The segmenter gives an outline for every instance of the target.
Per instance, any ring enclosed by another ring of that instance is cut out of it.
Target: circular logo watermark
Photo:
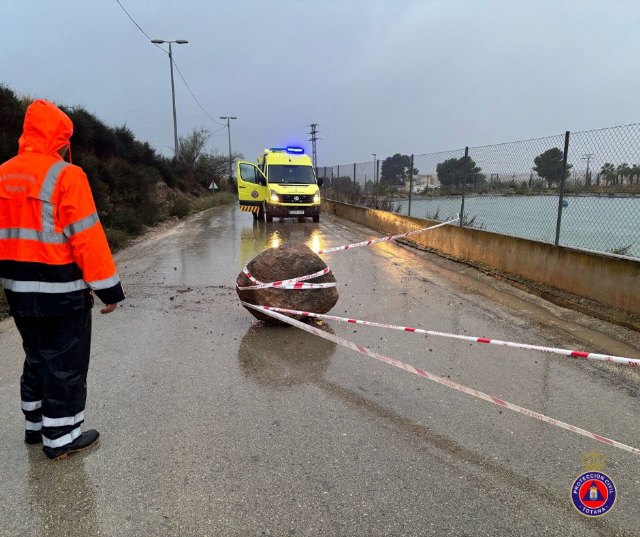
[[[589,471],[579,476],[573,483],[571,491],[571,496],[573,504],[578,511],[585,516],[596,517],[606,514],[613,506],[616,500],[616,489],[612,480],[606,475],[598,471]]]

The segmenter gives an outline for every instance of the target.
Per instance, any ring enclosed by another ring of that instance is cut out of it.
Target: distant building
[[[431,189],[440,188],[440,182],[436,175],[430,174],[420,174],[413,177],[412,193],[420,193],[427,188]],[[404,185],[404,191],[408,192],[410,187],[410,183],[407,179]]]

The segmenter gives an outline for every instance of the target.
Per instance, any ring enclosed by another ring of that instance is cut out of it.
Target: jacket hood
[[[56,152],[64,146],[70,146],[69,140],[73,133],[73,123],[69,117],[53,103],[43,100],[35,100],[27,109],[25,116],[22,135],[19,140],[19,154],[30,152],[41,153],[61,158]]]

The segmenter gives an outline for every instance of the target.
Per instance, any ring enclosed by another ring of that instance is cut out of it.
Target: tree
[[[616,172],[620,180],[620,185],[624,185],[625,181],[625,177],[630,177],[631,173],[631,169],[627,163],[622,163],[616,168]]]
[[[352,179],[348,176],[339,176],[331,179],[330,185],[333,190],[337,193],[353,193],[354,189],[354,184]]]
[[[562,180],[563,158],[564,156],[563,151],[557,148],[552,148],[537,156],[534,160],[535,165],[533,169],[541,178],[547,180],[549,187],[559,184]],[[571,164],[567,164],[564,179],[569,177],[572,166]]]
[[[207,187],[214,181],[220,186],[225,185],[231,190],[235,189],[235,185],[227,185],[225,179],[229,174],[229,156],[206,151],[206,145],[212,134],[202,126],[200,129],[195,129],[187,136],[179,138],[177,160],[184,174],[198,184]],[[233,153],[231,161],[243,158],[241,154]]]
[[[436,170],[440,183],[442,187],[451,187],[463,184],[472,184],[481,183],[486,179],[485,175],[481,173],[481,168],[477,166],[473,159],[469,157],[463,157],[448,159],[436,165]]]
[[[615,184],[617,177],[617,173],[614,164],[606,162],[601,168],[601,174],[605,181],[605,186],[609,186],[610,183]]]
[[[382,163],[380,182],[390,185],[400,185],[404,186],[405,181],[409,181],[411,162],[411,157],[407,155],[402,155],[398,153],[391,157],[387,157]],[[413,171],[414,176],[419,172],[415,167]]]
[[[4,162],[17,154],[18,148],[18,139],[21,133],[24,116],[25,108],[13,91],[0,83],[0,125],[3,125],[0,129],[0,162]]]
[[[207,187],[214,181],[220,188],[235,191],[235,178],[230,184],[227,180],[229,172],[229,160],[228,155],[224,155],[215,153],[208,153],[204,152],[198,159],[195,166],[194,171],[197,181]],[[243,160],[243,155],[239,153],[232,153],[232,161]]]
[[[205,147],[211,135],[209,131],[203,127],[199,129],[195,129],[188,135],[184,137],[179,137],[177,159],[188,168],[194,170],[196,167],[198,161],[205,151]]]

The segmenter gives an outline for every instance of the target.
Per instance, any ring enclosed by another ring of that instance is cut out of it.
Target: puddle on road
[[[311,226],[306,223],[292,222],[285,222],[269,224],[262,222],[253,222],[252,226],[243,227],[240,234],[241,241],[251,245],[252,249],[256,246],[260,246],[264,249],[269,248],[276,248],[287,242],[303,242],[311,249],[315,251],[324,248],[327,242],[324,233],[315,225]]]
[[[300,385],[319,382],[328,369],[336,349],[335,343],[298,330],[294,332],[287,326],[273,326],[259,322],[251,326],[241,341],[238,353],[238,361],[243,374],[260,386],[272,388],[289,388]],[[334,333],[330,327],[323,324],[321,328],[330,333]]]

